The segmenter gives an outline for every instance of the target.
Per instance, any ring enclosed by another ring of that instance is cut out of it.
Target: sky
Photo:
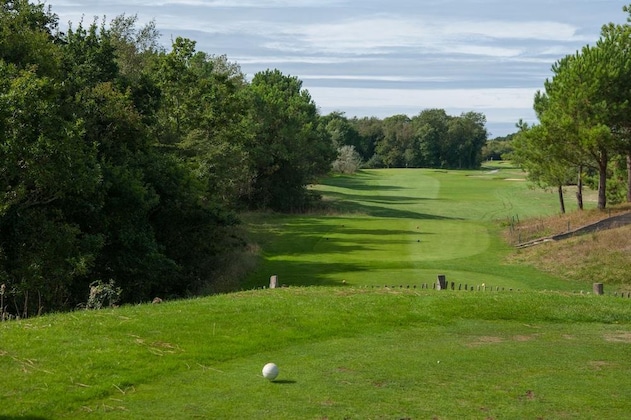
[[[64,27],[69,23],[91,23],[95,17],[111,20],[118,15],[137,16],[140,26],[153,20],[162,36],[161,41],[168,50],[173,39],[180,36],[196,41],[197,50],[214,55],[226,55],[230,61],[239,65],[248,78],[265,69],[278,69],[284,74],[300,79],[323,115],[336,111],[350,117],[386,117],[403,114],[413,117],[425,109],[440,108],[452,115],[473,111],[485,114],[490,138],[504,136],[516,131],[516,123],[521,119],[530,123],[537,122],[532,107],[534,95],[552,75],[551,68],[556,61],[598,40],[602,25],[611,22],[624,24],[627,15],[621,9],[631,1],[597,0],[422,0],[238,0],[46,0]]]

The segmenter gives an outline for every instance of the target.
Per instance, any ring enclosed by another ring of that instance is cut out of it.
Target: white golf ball
[[[279,370],[276,364],[272,363],[268,363],[263,367],[262,371],[263,377],[271,381],[272,381],[278,376]]]

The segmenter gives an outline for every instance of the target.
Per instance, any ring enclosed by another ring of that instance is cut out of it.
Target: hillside
[[[529,265],[555,276],[575,281],[589,280],[595,282],[602,282],[612,290],[623,292],[631,292],[631,280],[628,275],[631,270],[631,226],[620,223],[611,229],[598,225],[598,221],[605,221],[618,215],[627,215],[631,206],[626,204],[613,207],[605,213],[597,210],[577,212],[562,216],[556,216],[527,220],[506,231],[505,236],[510,239],[521,234],[522,237],[547,237],[563,235],[565,232],[578,230],[580,234],[570,236],[562,240],[548,241],[539,245],[519,250],[508,258],[510,262]],[[581,232],[580,226],[595,226],[586,232]]]

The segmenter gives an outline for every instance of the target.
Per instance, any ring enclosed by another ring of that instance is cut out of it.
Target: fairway
[[[438,274],[446,274],[449,280],[460,284],[477,285],[483,284],[509,288],[573,290],[588,287],[588,284],[571,284],[525,267],[512,267],[502,262],[511,248],[499,239],[499,231],[507,221],[554,214],[557,210],[556,194],[529,188],[522,172],[506,164],[475,171],[444,171],[421,169],[364,170],[355,175],[328,178],[313,188],[323,195],[326,202],[337,210],[331,214],[302,216],[254,215],[246,217],[247,227],[253,234],[253,240],[260,243],[262,251],[261,265],[245,284],[251,287],[266,285],[270,275],[278,275],[281,283],[288,285],[326,285],[344,283],[354,285],[419,285],[434,282]]]

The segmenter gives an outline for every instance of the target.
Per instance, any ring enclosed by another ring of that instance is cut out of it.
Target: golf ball
[[[278,376],[279,370],[276,364],[272,363],[268,363],[263,367],[262,371],[263,377],[271,381],[272,381]]]

